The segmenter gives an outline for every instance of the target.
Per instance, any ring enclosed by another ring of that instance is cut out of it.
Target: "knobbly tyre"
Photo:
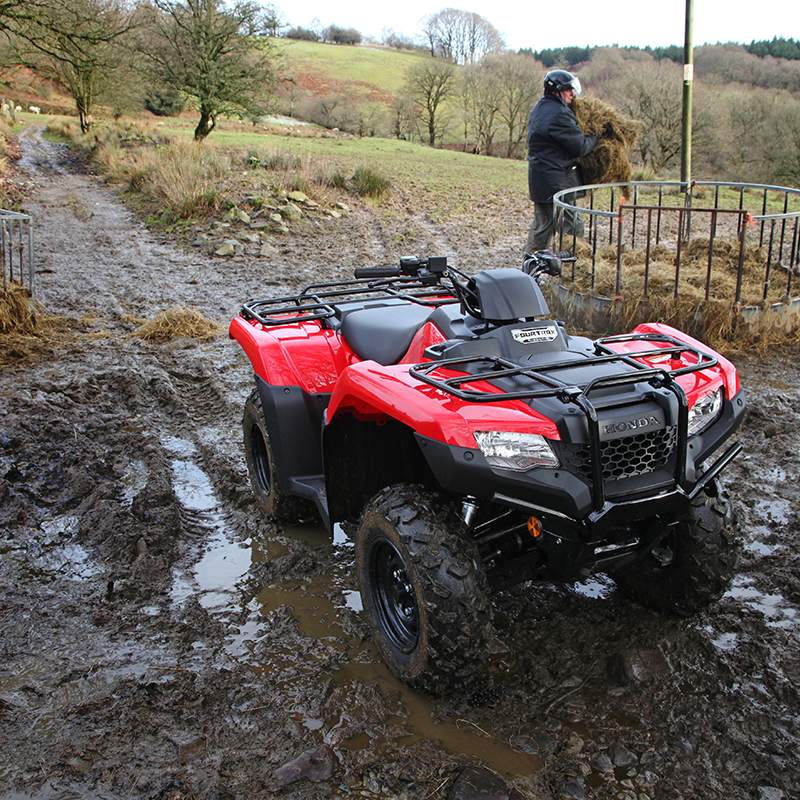
[[[480,673],[490,636],[491,593],[531,579],[572,582],[605,571],[633,599],[658,610],[688,616],[722,597],[739,561],[730,502],[720,486],[720,475],[742,448],[729,440],[743,419],[745,401],[734,365],[701,343],[665,324],[642,324],[629,334],[592,340],[567,334],[563,323],[551,320],[537,277],[558,274],[569,253],[542,252],[525,256],[522,268],[489,269],[468,277],[441,257],[401,259],[399,267],[355,269],[355,280],[311,285],[297,295],[248,301],[229,328],[253,364],[256,385],[243,410],[244,448],[255,497],[267,517],[298,521],[314,507],[330,530],[338,522],[357,522],[354,535],[358,586],[372,637],[390,669],[406,683],[438,694],[466,684]]]

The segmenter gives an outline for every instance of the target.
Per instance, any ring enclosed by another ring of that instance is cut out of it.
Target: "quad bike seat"
[[[345,341],[362,360],[373,360],[384,366],[398,363],[408,349],[415,334],[429,319],[433,309],[425,306],[412,304],[405,304],[366,308],[352,311],[344,316],[341,323],[340,332]]]

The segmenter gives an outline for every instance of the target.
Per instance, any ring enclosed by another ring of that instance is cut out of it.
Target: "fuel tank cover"
[[[533,277],[514,268],[498,268],[477,273],[473,278],[476,293],[485,319],[497,322],[509,322],[521,319],[549,316],[549,309],[541,290]]]

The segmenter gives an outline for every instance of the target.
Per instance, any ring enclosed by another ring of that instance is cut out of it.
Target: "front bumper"
[[[686,516],[694,498],[719,476],[742,449],[739,443],[725,444],[739,426],[744,414],[744,397],[738,396],[724,403],[723,411],[717,421],[701,434],[690,438],[681,452],[686,454],[682,463],[673,458],[668,466],[653,472],[613,483],[602,483],[597,489],[591,478],[563,468],[533,468],[523,473],[490,465],[480,450],[450,445],[417,434],[417,441],[442,489],[511,507],[539,518],[546,532],[565,539],[587,543],[599,543],[605,540],[610,530],[640,521],[658,517],[666,525],[673,524]]]

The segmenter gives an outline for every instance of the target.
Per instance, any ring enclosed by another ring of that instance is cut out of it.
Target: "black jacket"
[[[582,179],[576,159],[591,152],[597,144],[596,136],[584,135],[578,125],[573,111],[559,96],[545,95],[538,102],[530,114],[528,130],[529,178],[529,198],[535,202],[551,202],[554,194],[560,190],[581,185]]]

